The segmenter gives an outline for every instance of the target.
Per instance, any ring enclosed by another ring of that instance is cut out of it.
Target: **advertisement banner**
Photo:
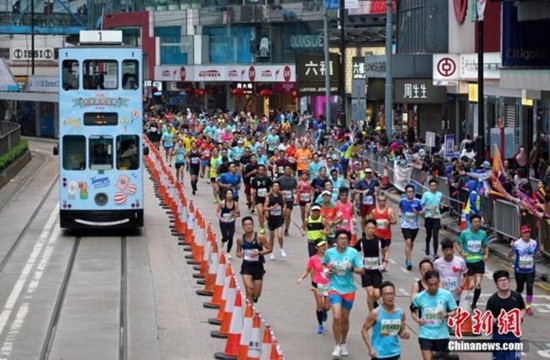
[[[444,145],[445,153],[444,153],[446,158],[450,158],[454,156],[455,152],[454,150],[456,145],[456,139],[455,134],[445,134],[444,137]]]
[[[296,69],[294,65],[286,64],[280,65],[205,65],[183,66],[155,66],[155,80],[160,81],[205,82],[223,82],[227,81],[246,82],[290,83],[296,81]]]
[[[546,34],[550,28],[550,20],[524,21],[518,21],[518,10],[516,4],[509,2],[502,2],[502,67],[550,67],[550,48],[548,45],[548,39],[542,34]]]

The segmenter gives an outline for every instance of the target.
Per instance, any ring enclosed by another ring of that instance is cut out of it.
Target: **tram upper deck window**
[[[89,136],[89,147],[90,159],[89,166],[91,170],[111,170],[113,167],[113,138],[110,136]]]
[[[134,60],[124,60],[122,63],[122,74],[123,72],[122,81],[122,85],[124,90],[138,90],[140,86],[139,77],[139,65],[138,61]]]
[[[64,170],[79,171],[84,170],[86,166],[86,140],[85,136],[79,135],[64,135],[62,141],[63,151],[62,160],[63,168]]]
[[[117,138],[117,169],[122,170],[135,170],[139,168],[139,153],[138,149],[139,143],[139,137],[136,135],[118,135]]]
[[[84,89],[91,90],[93,89],[98,90],[104,90],[102,89],[110,90],[118,88],[118,62],[113,60],[85,60],[83,64],[84,82]]]
[[[79,85],[78,81],[79,65],[78,61],[74,60],[64,60],[62,64],[62,86],[64,90],[78,90]]]

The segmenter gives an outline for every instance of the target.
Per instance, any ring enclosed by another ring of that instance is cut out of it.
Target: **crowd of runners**
[[[446,358],[450,336],[447,319],[455,315],[458,307],[477,309],[488,252],[488,235],[481,227],[481,217],[477,214],[469,215],[469,228],[463,231],[456,241],[447,238],[439,241],[441,212],[446,205],[434,179],[429,180],[429,191],[418,197],[414,186],[408,185],[395,211],[388,205],[388,197],[376,175],[361,156],[361,148],[388,140],[381,131],[368,134],[337,129],[329,133],[322,122],[306,122],[298,135],[290,117],[278,116],[273,120],[244,113],[236,114],[197,115],[190,112],[183,114],[148,115],[144,130],[151,140],[164,150],[167,163],[175,168],[177,179],[190,188],[193,195],[197,194],[199,181],[209,183],[219,222],[222,243],[229,258],[233,254],[242,260],[241,273],[248,301],[257,302],[261,294],[265,262],[288,257],[285,240],[292,232],[299,231],[308,252],[305,271],[297,280],[298,285],[308,277],[314,297],[318,334],[324,334],[324,323],[331,313],[335,346],[331,356],[338,358],[349,354],[346,342],[349,328],[349,318],[356,292],[355,274],[359,275],[367,296],[368,315],[361,333],[372,359],[399,359],[401,354],[399,339],[409,339],[406,326],[407,314],[418,324],[420,348],[424,359]],[[531,307],[536,259],[544,249],[530,237],[531,228],[523,226],[520,238],[512,243],[510,254],[513,259],[517,289],[510,291],[509,273],[497,270],[493,276],[498,290],[486,305],[496,320],[501,309],[521,308],[521,316],[534,314]],[[404,239],[405,269],[419,272],[422,278],[412,284],[410,309],[400,309],[395,303],[395,285],[384,280],[384,273],[390,270],[390,249],[395,228],[400,229]],[[425,229],[425,256],[414,270],[412,252],[422,222]],[[492,359],[519,359],[519,352],[496,352]],[[472,288],[474,297],[470,304],[459,303],[463,290]],[[496,334],[494,340],[520,341],[513,333]],[[240,222],[244,236],[237,239],[235,253],[233,247],[236,226]],[[292,211],[300,212],[299,228],[292,226]],[[390,145],[408,146],[397,136]],[[524,301],[521,295],[525,286],[527,294]],[[335,148],[332,139],[341,145]]]

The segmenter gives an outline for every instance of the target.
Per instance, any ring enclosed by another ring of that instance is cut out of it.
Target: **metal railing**
[[[4,121],[0,121],[0,155],[7,153],[10,149],[18,145],[21,139],[21,128],[20,124],[13,122]]]

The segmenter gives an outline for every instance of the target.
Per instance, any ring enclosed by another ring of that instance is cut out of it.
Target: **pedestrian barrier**
[[[490,231],[502,236],[513,239],[519,237],[519,229],[521,225],[528,224],[538,224],[538,238],[541,243],[550,248],[550,225],[543,219],[539,221],[534,215],[528,214],[521,217],[520,208],[514,203],[501,199],[494,200],[486,196],[481,196],[481,213],[484,221],[483,225]],[[447,178],[441,177],[437,177],[438,183],[438,189],[443,195],[443,201],[449,205],[452,214],[456,216],[457,224],[460,224],[462,209],[466,204],[468,199],[469,193],[466,189],[454,189],[449,182]],[[381,176],[385,167],[389,167],[388,173],[391,184],[395,184],[395,180],[393,172],[393,167],[394,161],[384,157],[379,153],[374,153],[367,148],[362,152],[361,157],[369,161],[369,166]],[[431,177],[427,172],[414,169],[411,175],[410,183],[417,185],[418,194],[421,194],[428,189],[424,182]],[[529,179],[532,188],[536,191],[539,179]]]
[[[239,285],[239,281],[230,264],[225,253],[219,250],[212,224],[207,223],[200,209],[187,199],[183,185],[177,181],[171,169],[166,163],[160,151],[144,136],[145,145],[150,149],[149,155],[145,157],[145,163],[161,206],[165,209],[170,220],[170,230],[172,235],[177,238],[178,244],[183,246],[185,262],[196,272],[191,275],[205,288],[196,291],[197,295],[211,297],[210,301],[203,303],[203,308],[218,309],[216,317],[208,319],[208,323],[218,326],[218,330],[211,331],[211,337],[226,339],[224,351],[214,353],[215,359],[244,359],[248,360],[273,359],[284,359],[281,349],[269,325],[265,324],[260,314],[255,311],[254,305],[247,300]],[[264,329],[264,341],[269,340],[268,344],[261,343],[262,325]]]
[[[518,238],[520,233],[521,219],[520,211],[518,206],[512,203],[505,201],[501,200],[497,200],[494,207],[495,213],[494,220],[495,224],[494,231],[498,234],[506,236],[513,239]]]

